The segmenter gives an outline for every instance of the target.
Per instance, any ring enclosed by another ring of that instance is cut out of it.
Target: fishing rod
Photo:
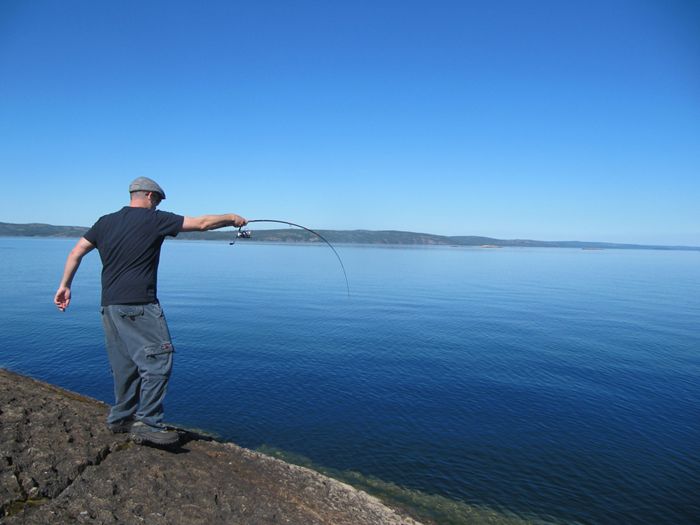
[[[350,297],[350,292],[348,280],[344,265],[337,251],[329,241],[319,233],[311,229],[301,225],[286,221],[281,220],[263,219],[255,219],[247,221],[247,224],[261,222],[285,224],[291,226],[300,228],[317,236],[327,244],[331,249],[333,251],[339,262],[344,275],[348,297]],[[234,245],[238,238],[252,238],[252,232],[248,230],[243,230],[241,225],[236,233],[236,235],[230,245]]]

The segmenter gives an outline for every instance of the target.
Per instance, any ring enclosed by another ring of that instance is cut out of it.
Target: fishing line
[[[252,223],[261,222],[285,224],[291,226],[300,228],[317,236],[327,244],[332,249],[340,264],[344,275],[348,297],[350,297],[350,292],[348,280],[344,265],[337,251],[329,241],[319,233],[313,230],[301,225],[286,221],[266,219],[256,219],[247,221],[248,224]],[[247,230],[243,230],[240,226],[233,241],[228,244],[234,245],[238,238],[251,238],[251,232]]]

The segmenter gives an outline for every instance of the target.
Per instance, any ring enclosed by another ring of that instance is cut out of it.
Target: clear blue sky
[[[160,208],[188,215],[234,211],[250,218],[286,219],[320,229],[392,229],[459,235],[700,245],[700,3],[692,0],[494,1],[184,1],[1,0],[0,5],[0,167],[2,182],[0,221],[84,225],[128,202],[128,181],[144,174],[157,180],[169,195]]]

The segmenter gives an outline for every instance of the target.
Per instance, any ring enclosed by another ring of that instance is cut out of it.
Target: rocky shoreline
[[[173,450],[134,445],[122,434],[111,434],[104,424],[107,406],[100,402],[0,368],[0,523],[7,525],[61,523],[185,525],[206,524],[331,524],[336,525],[391,524],[420,525],[416,521],[386,506],[374,497],[345,484],[306,468],[293,465],[230,443],[222,443],[192,432],[181,430],[182,444]]]

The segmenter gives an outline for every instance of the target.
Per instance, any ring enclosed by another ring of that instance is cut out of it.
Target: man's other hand
[[[59,288],[55,295],[54,299],[54,303],[62,313],[69,306],[71,297],[71,292],[70,288],[66,287],[59,287]]]

